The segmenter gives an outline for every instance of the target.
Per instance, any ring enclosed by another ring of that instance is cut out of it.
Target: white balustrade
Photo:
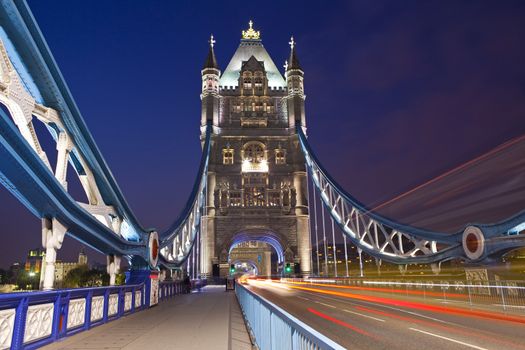
[[[82,298],[80,299],[73,299],[69,301],[68,313],[67,328],[68,330],[79,326],[84,324],[85,318],[86,303],[86,299]]]

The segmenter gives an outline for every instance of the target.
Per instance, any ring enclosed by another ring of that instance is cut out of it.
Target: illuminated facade
[[[213,123],[212,144],[209,161],[207,196],[207,208],[202,231],[202,255],[201,267],[203,275],[209,277],[213,274],[227,275],[230,249],[240,243],[250,241],[268,242],[277,251],[279,266],[283,266],[284,261],[300,265],[301,272],[306,275],[311,272],[308,202],[305,162],[295,130],[296,123],[305,127],[303,81],[303,72],[296,57],[293,39],[291,43],[292,49],[285,71],[285,78],[279,71],[262,44],[260,32],[254,30],[250,21],[250,29],[243,31],[240,44],[225,70],[221,73],[214,54],[215,39],[211,38],[208,56],[202,71],[202,107],[201,122],[203,137],[206,123]]]

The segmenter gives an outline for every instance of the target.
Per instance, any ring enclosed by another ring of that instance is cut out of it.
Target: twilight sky
[[[94,137],[133,210],[144,226],[163,230],[176,218],[187,198],[199,162],[200,70],[206,56],[209,34],[213,33],[217,42],[215,48],[220,67],[224,69],[239,43],[241,29],[246,29],[248,20],[253,19],[255,29],[261,31],[263,43],[279,68],[290,53],[288,43],[291,33],[295,37],[300,61],[305,71],[306,107],[309,139],[319,157],[335,178],[354,196],[368,204],[380,203],[525,132],[525,1],[332,1],[329,6],[323,1],[210,2],[204,1],[29,1],[31,8]],[[0,192],[1,233],[4,238],[0,255],[0,268],[24,259],[27,249],[41,245],[40,223],[2,186]],[[58,258],[75,260],[80,246],[67,237]],[[74,198],[83,199],[76,178],[68,177]]]

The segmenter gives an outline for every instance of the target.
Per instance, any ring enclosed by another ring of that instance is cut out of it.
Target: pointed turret
[[[296,52],[296,44],[292,35],[289,43],[291,48],[289,59],[286,63],[285,67],[286,73],[285,72],[288,94],[287,99],[289,123],[290,128],[292,128],[296,125],[301,125],[304,129],[306,126],[305,121],[304,102],[305,98],[304,91],[304,73],[300,65]]]
[[[209,122],[213,122],[214,125],[217,125],[218,121],[219,95],[219,82],[220,72],[214,52],[214,47],[215,41],[212,34],[209,41],[209,51],[205,63],[201,72],[202,76],[202,88],[201,99],[202,103],[201,116],[201,126],[204,127]],[[204,133],[205,128],[203,128]]]
[[[218,71],[219,67],[215,56],[214,49],[214,45],[216,41],[214,40],[213,33],[210,37],[209,44],[210,42],[208,55],[207,57],[203,67],[203,70],[207,68],[217,69]]]
[[[289,41],[291,48],[290,56],[288,61],[287,70],[294,70],[294,69],[303,71],[302,70],[299,61],[297,57],[295,46],[295,42],[293,37],[292,35],[290,43]]]

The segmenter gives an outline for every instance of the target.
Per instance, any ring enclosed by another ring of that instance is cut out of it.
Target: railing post
[[[133,313],[135,312],[136,295],[136,287],[134,287],[132,288],[132,292],[131,307],[130,312]]]
[[[54,340],[61,338],[65,336],[67,331],[68,313],[69,308],[70,292],[62,294],[63,293],[58,293],[54,305],[55,308],[54,313],[54,318],[52,332],[52,336]]]
[[[118,302],[118,306],[117,317],[119,318],[123,316],[124,315],[125,299],[125,292],[124,287],[117,287],[119,288],[118,295],[119,293]]]
[[[501,294],[502,303],[503,307],[503,310],[506,311],[506,304],[504,294],[504,289],[501,284],[502,283],[497,283],[495,284],[499,287]]]
[[[14,325],[12,342],[11,345],[11,349],[17,350],[22,348],[25,331],[25,326],[28,307],[29,302],[27,296],[21,299],[19,304],[16,309],[15,321]]]
[[[109,288],[105,290],[104,294],[104,298],[103,313],[102,323],[107,323],[108,319],[109,301],[110,290]]]
[[[62,328],[62,323],[64,322],[64,318],[61,312],[61,297],[60,293],[57,293],[53,304],[54,304],[53,316],[51,332],[51,336],[53,340],[57,340],[59,338],[59,334]]]
[[[92,302],[93,292],[94,291],[90,290],[87,295],[86,298],[85,316],[84,323],[84,330],[89,330],[91,326],[91,308]]]

